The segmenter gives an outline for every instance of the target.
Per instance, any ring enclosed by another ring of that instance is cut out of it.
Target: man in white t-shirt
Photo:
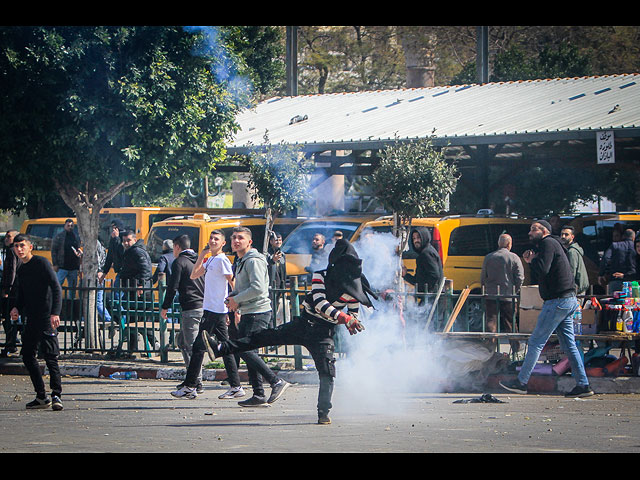
[[[228,292],[229,284],[233,289],[233,275],[231,263],[222,251],[226,242],[224,234],[221,230],[214,230],[210,235],[208,245],[199,253],[198,258],[191,274],[191,278],[195,279],[204,275],[205,283],[204,287],[203,318],[200,324],[200,333],[204,330],[227,339],[229,338],[228,330],[229,312],[225,302]],[[198,334],[192,348],[192,353],[183,387],[170,393],[175,397],[192,399],[197,397],[196,389],[198,373],[202,367],[203,360],[206,350],[202,335]],[[237,364],[233,355],[225,355],[223,359],[227,373],[230,386],[229,390],[218,397],[224,399],[238,398],[245,395],[244,391],[240,384]],[[212,254],[205,261],[205,256],[209,253]]]

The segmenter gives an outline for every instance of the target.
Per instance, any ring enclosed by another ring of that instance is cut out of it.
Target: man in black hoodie
[[[429,231],[426,227],[419,227],[412,230],[411,237],[413,248],[418,254],[416,261],[416,268],[415,275],[407,273],[407,269],[403,265],[402,272],[404,280],[414,286],[417,294],[428,292],[433,293],[435,292],[443,276],[443,267],[441,259],[438,253],[431,243],[431,235]],[[424,298],[418,297],[418,304],[424,304]]]
[[[122,244],[124,248],[124,253],[122,257],[122,266],[120,272],[120,277],[121,287],[130,288],[127,292],[130,305],[128,306],[137,310],[143,308],[144,301],[150,299],[150,290],[143,290],[151,288],[152,269],[152,265],[150,257],[146,249],[142,239],[138,240],[134,231],[126,231],[122,237]],[[132,327],[129,340],[129,348],[132,350],[137,350],[137,335],[134,328]],[[156,344],[154,334],[152,328],[147,328],[146,333],[150,348],[154,348]],[[143,322],[145,317],[135,313],[130,313],[128,320],[130,324],[137,322],[138,318]],[[145,329],[140,329],[141,333]],[[141,303],[137,304],[136,300]]]
[[[528,238],[536,245],[536,251],[527,250],[523,255],[525,262],[529,263],[532,280],[539,285],[539,293],[544,302],[534,330],[531,334],[528,343],[528,351],[521,369],[516,379],[512,381],[501,381],[500,385],[511,392],[526,394],[528,381],[542,350],[552,333],[556,332],[562,349],[570,359],[572,375],[576,380],[576,387],[564,396],[571,398],[584,397],[595,394],[590,387],[585,371],[583,360],[575,341],[573,316],[579,305],[576,296],[575,282],[566,252],[558,237],[551,235],[552,226],[545,219],[532,222]]]
[[[168,279],[167,288],[161,310],[161,315],[163,319],[167,320],[168,309],[172,307],[176,292],[178,292],[178,300],[180,304],[180,331],[176,339],[186,366],[189,366],[192,356],[192,348],[198,334],[200,325],[203,315],[204,277],[192,279],[190,277],[199,255],[191,247],[190,237],[185,234],[174,238],[173,243],[173,253],[172,272]],[[203,392],[201,370],[197,378],[197,384],[198,394]]]

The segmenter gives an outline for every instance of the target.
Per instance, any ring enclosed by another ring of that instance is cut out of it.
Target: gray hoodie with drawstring
[[[233,291],[230,295],[239,304],[239,312],[242,314],[250,314],[263,313],[271,311],[271,302],[269,296],[269,284],[268,267],[266,257],[254,248],[251,248],[242,258],[238,259],[235,265],[235,287]]]

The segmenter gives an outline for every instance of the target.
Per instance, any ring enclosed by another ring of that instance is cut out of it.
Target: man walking
[[[507,234],[500,234],[498,241],[498,250],[492,252],[485,256],[481,272],[481,283],[487,295],[493,296],[498,295],[502,296],[517,295],[524,281],[524,270],[521,260],[515,253],[511,252],[512,244],[512,237]],[[500,319],[500,331],[508,333],[513,332],[513,314],[516,308],[516,298],[503,298],[497,297],[497,299],[488,299],[486,303],[486,327],[488,332],[496,333],[498,324],[498,310]],[[519,348],[519,341],[510,341],[512,350],[517,352]]]
[[[526,394],[528,381],[542,350],[552,333],[556,332],[562,349],[568,356],[571,366],[572,375],[576,381],[576,387],[564,396],[571,398],[590,396],[594,394],[586,375],[582,357],[576,345],[574,333],[573,316],[579,306],[576,298],[574,278],[572,274],[567,256],[557,237],[551,236],[551,226],[546,220],[536,220],[530,227],[529,238],[536,245],[537,253],[529,250],[524,253],[523,258],[530,266],[532,278],[539,286],[540,295],[544,301],[536,326],[528,341],[528,350],[521,371],[513,381],[501,381],[499,385],[512,392]]]
[[[265,256],[252,247],[252,233],[247,227],[234,227],[231,242],[232,251],[237,255],[235,270],[235,284],[232,292],[227,298],[227,306],[230,310],[240,312],[240,321],[238,325],[238,337],[244,337],[268,328],[272,312],[269,296],[269,287],[268,266]],[[249,350],[239,354],[247,365],[249,380],[253,389],[253,397],[238,403],[242,406],[268,406],[276,401],[291,384],[276,376],[260,357],[256,350]],[[263,385],[263,378],[272,386],[271,394],[267,400]]]
[[[191,247],[190,237],[186,234],[175,238],[171,243],[172,251],[172,275],[167,276],[167,287],[161,309],[161,317],[166,321],[168,311],[172,306],[177,292],[180,306],[180,331],[177,336],[177,344],[181,351],[186,366],[188,367],[192,358],[192,348],[197,336],[203,314],[204,278],[191,279],[191,274],[198,258],[197,254]],[[201,374],[198,373],[196,388],[199,394],[203,391]]]
[[[22,337],[22,352],[23,362],[28,371],[36,393],[36,399],[26,404],[26,409],[39,409],[51,407],[55,410],[63,410],[63,405],[61,400],[62,388],[60,370],[58,365],[59,347],[57,335],[57,329],[60,323],[60,313],[62,305],[62,290],[55,273],[49,261],[43,257],[32,255],[33,246],[28,235],[19,234],[14,238],[13,247],[22,264],[17,272],[17,294],[10,313],[11,319],[15,321],[21,315],[26,321]],[[46,394],[45,386],[37,357],[38,353],[42,353],[48,369],[50,377],[51,399]]]
[[[21,266],[21,261],[17,256],[12,248],[14,239],[19,232],[16,230],[10,230],[5,233],[3,253],[3,265],[2,280],[0,292],[0,315],[3,320],[3,326],[5,333],[5,346],[0,353],[1,358],[7,357],[9,353],[13,353],[17,352],[17,335],[18,327],[11,319],[9,314],[11,298],[15,293],[13,286],[15,282],[17,270]]]
[[[80,248],[81,245],[80,238],[74,230],[74,223],[73,219],[66,219],[64,224],[63,231],[56,235],[52,241],[51,254],[53,267],[57,275],[58,280],[61,286],[66,279],[72,293],[77,284],[81,253]]]
[[[573,226],[567,225],[562,227],[560,238],[561,242],[567,249],[567,253],[571,269],[575,282],[578,296],[583,295],[586,293],[590,285],[587,270],[584,261],[584,251],[580,245],[575,240],[575,230]]]

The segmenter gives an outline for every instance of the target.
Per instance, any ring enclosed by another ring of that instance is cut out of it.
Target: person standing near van
[[[572,375],[576,381],[576,387],[564,396],[571,398],[587,397],[594,394],[585,371],[584,363],[575,341],[573,316],[579,305],[576,298],[575,282],[564,248],[556,236],[551,235],[552,226],[546,220],[536,220],[530,227],[529,238],[536,246],[536,251],[527,250],[522,257],[530,265],[532,280],[539,285],[539,293],[544,302],[535,327],[528,341],[528,350],[520,372],[514,380],[504,380],[499,382],[502,387],[511,392],[527,394],[527,384],[543,348],[552,334],[557,333],[562,350],[566,353],[570,361]]]
[[[226,300],[229,310],[240,312],[240,321],[238,325],[238,337],[245,337],[268,328],[272,313],[269,291],[268,265],[265,256],[252,247],[252,231],[245,227],[234,227],[231,239],[232,250],[237,256],[235,268],[235,281],[233,290]],[[249,379],[253,389],[253,397],[237,403],[242,406],[268,406],[280,398],[290,384],[276,375],[259,356],[256,350],[250,350],[239,354],[247,365]],[[268,400],[264,392],[263,377],[271,386],[271,393]]]
[[[415,275],[409,274],[405,266],[402,267],[402,276],[408,283],[415,286],[416,293],[420,294],[428,292],[433,293],[435,292],[443,276],[443,268],[442,261],[438,253],[431,243],[431,235],[427,227],[419,227],[412,230],[410,239],[411,239],[414,251],[419,254],[416,260],[416,268]],[[418,297],[418,304],[424,304],[424,298]]]
[[[80,251],[81,244],[80,239],[74,228],[74,223],[73,219],[66,219],[64,224],[63,231],[56,235],[52,241],[51,253],[53,268],[61,285],[62,285],[66,278],[69,287],[73,290],[77,286],[78,272],[80,266],[81,250]]]
[[[122,240],[123,236],[126,232],[123,221],[119,219],[114,219],[110,225],[110,234],[109,243],[107,247],[107,254],[104,265],[98,272],[98,278],[100,282],[107,275],[112,267],[116,275],[114,283],[114,287],[119,287],[119,275],[122,268],[122,260],[124,253],[124,246]]]
[[[26,320],[22,338],[22,355],[24,364],[28,371],[36,393],[36,399],[26,404],[26,409],[41,409],[51,407],[55,410],[63,410],[63,405],[61,400],[62,390],[61,374],[58,363],[59,349],[57,330],[60,324],[60,313],[62,306],[62,289],[50,262],[42,256],[33,255],[33,246],[28,235],[19,234],[14,238],[13,247],[22,264],[18,270],[16,282],[17,294],[10,313],[11,319],[15,321],[20,315]],[[38,353],[43,356],[49,371],[50,378],[51,398],[47,397],[41,370],[37,358]]]
[[[485,256],[481,272],[481,283],[487,295],[499,295],[503,296],[518,295],[524,280],[524,268],[519,256],[512,252],[512,237],[507,234],[501,234],[498,239],[498,250],[492,252]],[[516,298],[498,298],[496,299],[489,298],[486,302],[486,326],[488,332],[498,332],[498,311],[500,318],[500,332],[513,333],[513,315],[516,308]],[[512,340],[510,344],[514,351],[519,351],[519,341]],[[492,345],[496,343],[494,338]]]
[[[575,281],[578,296],[583,295],[586,293],[590,285],[587,270],[584,261],[584,251],[580,245],[575,240],[575,228],[569,224],[562,227],[560,239],[563,244],[567,249],[567,253],[570,265]]]
[[[636,253],[634,244],[635,236],[635,231],[628,229],[623,232],[621,241],[614,241],[606,251],[602,259],[599,274],[599,280],[601,284],[608,282],[608,294],[611,295],[616,291],[621,291],[623,282],[635,280],[636,272]]]
[[[0,357],[5,358],[8,354],[17,352],[17,335],[18,327],[11,319],[9,313],[9,305],[12,298],[15,294],[13,287],[16,279],[17,270],[22,263],[20,259],[15,253],[12,247],[14,239],[19,232],[13,229],[6,232],[4,239],[3,258],[3,266],[0,303],[0,314],[3,320],[3,326],[5,333],[5,346],[0,354]]]

